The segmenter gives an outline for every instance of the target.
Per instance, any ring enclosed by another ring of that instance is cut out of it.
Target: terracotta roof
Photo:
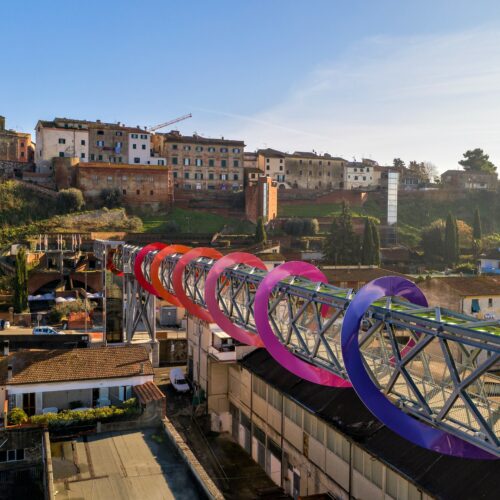
[[[215,144],[229,146],[238,146],[243,148],[245,145],[243,140],[238,140],[219,138],[210,138],[204,137],[197,135],[188,136],[175,132],[169,132],[165,133],[157,133],[157,135],[164,137],[167,142],[189,143],[194,144]]]
[[[166,397],[154,382],[147,382],[140,385],[134,386],[133,390],[137,396],[138,399],[141,404],[148,404],[149,402],[162,400]]]
[[[461,296],[485,296],[500,295],[500,276],[479,276],[463,277],[446,276],[430,278],[434,283],[445,284],[456,291]],[[420,285],[424,285],[427,280]]]
[[[129,346],[125,347],[111,347],[44,350],[21,350],[0,358],[0,384],[23,384],[70,381],[96,379],[127,377],[139,375],[153,375],[153,369],[145,348],[141,346]],[[13,367],[12,379],[7,382],[8,365]],[[141,364],[143,368],[141,374]]]
[[[284,158],[286,154],[282,152],[271,148],[266,148],[268,149],[259,149],[256,154],[263,155],[264,155],[268,157],[275,157]]]

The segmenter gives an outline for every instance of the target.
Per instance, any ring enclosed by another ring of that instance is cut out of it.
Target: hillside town
[[[28,0],[1,4],[0,29],[3,41],[0,98],[0,500],[495,500],[499,499],[500,447],[500,145],[497,134],[500,105],[500,2],[293,1],[209,2],[199,0],[130,2],[116,0],[77,2]]]

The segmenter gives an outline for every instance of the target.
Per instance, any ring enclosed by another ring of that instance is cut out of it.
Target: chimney
[[[3,354],[4,356],[8,356],[9,354],[9,340],[5,340],[3,343]]]
[[[139,374],[142,374],[140,375],[144,374],[144,364],[142,361],[140,364]]]
[[[12,375],[13,369],[12,365],[8,365],[8,370],[7,379],[9,382],[12,378]]]

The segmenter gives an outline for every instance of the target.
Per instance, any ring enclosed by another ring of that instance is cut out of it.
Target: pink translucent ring
[[[107,271],[108,270],[117,276],[123,276],[123,271],[118,270],[115,265],[113,261],[113,257],[116,251],[116,250],[113,249],[108,252],[106,267]]]
[[[162,283],[159,274],[160,265],[165,258],[170,255],[179,253],[184,254],[189,251],[191,247],[180,245],[171,245],[165,247],[156,254],[151,265],[151,270],[150,272],[152,285],[155,289],[159,297],[160,297],[174,305],[179,307],[183,307],[182,303],[178,300],[176,296],[167,290]]]
[[[211,315],[208,311],[191,301],[187,296],[183,286],[183,274],[186,267],[192,260],[201,257],[206,257],[214,259],[219,259],[223,255],[213,248],[203,247],[199,247],[191,250],[184,254],[178,261],[175,266],[172,276],[172,283],[176,296],[186,310],[191,314],[205,321],[210,323],[214,321]]]
[[[163,249],[168,245],[159,242],[155,242],[147,245],[140,250],[137,254],[134,261],[134,273],[137,280],[140,286],[151,294],[158,296],[158,292],[156,290],[145,278],[142,269],[142,264],[147,254],[153,251],[157,251]]]
[[[268,317],[268,305],[271,294],[275,286],[281,281],[291,276],[300,276],[313,281],[327,283],[327,278],[319,269],[308,263],[297,261],[291,261],[280,265],[270,272],[261,283],[256,293],[254,307],[255,322],[260,336],[270,354],[283,366],[295,375],[311,382],[327,386],[338,387],[351,387],[350,382],[322,368],[310,364],[300,359],[290,352],[278,339],[271,328]],[[324,316],[327,308],[322,308],[322,315]]]
[[[261,347],[265,346],[258,334],[253,333],[238,326],[231,321],[221,310],[218,303],[216,289],[218,280],[226,268],[238,264],[243,264],[263,270],[266,270],[266,266],[257,256],[243,252],[233,252],[219,259],[212,267],[206,278],[204,298],[209,312],[217,325],[233,338],[244,344]]]

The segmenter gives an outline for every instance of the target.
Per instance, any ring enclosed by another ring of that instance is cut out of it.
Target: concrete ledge
[[[55,496],[54,488],[53,467],[51,454],[51,450],[50,439],[48,430],[44,430],[43,435],[43,447],[45,455],[44,459],[45,465],[46,496],[47,500],[54,500]]]
[[[166,416],[163,420],[163,426],[174,445],[185,461],[201,487],[210,499],[223,500],[224,496],[209,476],[203,467],[199,462],[186,443],[179,434],[169,419]]]

